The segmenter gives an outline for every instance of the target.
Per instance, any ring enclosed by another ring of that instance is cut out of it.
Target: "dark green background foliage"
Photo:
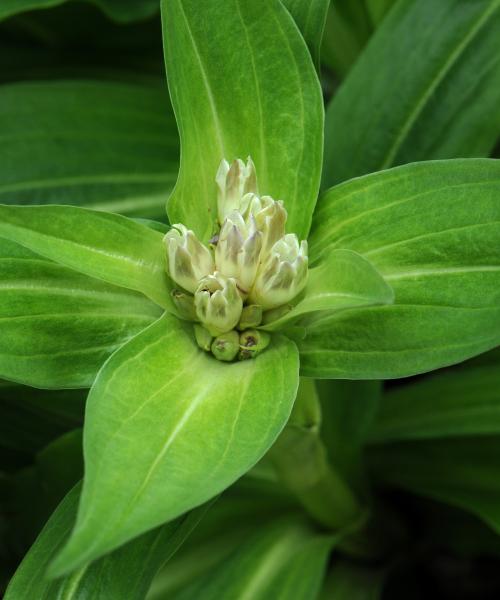
[[[500,0],[0,0],[0,590],[7,600],[288,600],[495,599],[500,597],[500,68]],[[273,335],[269,349],[251,361],[224,365],[195,347],[191,325],[179,319],[171,299],[162,238],[171,223],[183,222],[206,242],[213,232],[216,203],[215,173],[220,161],[252,155],[261,192],[283,200],[288,213],[287,230],[309,240],[309,285],[287,314],[263,327]]]

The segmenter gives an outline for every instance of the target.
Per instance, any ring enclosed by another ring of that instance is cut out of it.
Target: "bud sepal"
[[[240,319],[243,306],[242,298],[238,290],[236,279],[227,277],[216,271],[213,275],[208,275],[201,280],[195,294],[194,301],[197,316],[199,320],[214,337],[227,332],[235,328]]]
[[[215,267],[214,261],[210,250],[199,241],[193,231],[188,229],[183,224],[174,224],[164,237],[164,241],[167,247],[167,271],[171,279],[179,286],[191,293],[195,292],[201,279],[214,271]]]

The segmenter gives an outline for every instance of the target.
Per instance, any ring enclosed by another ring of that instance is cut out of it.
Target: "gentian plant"
[[[0,190],[0,377],[9,382],[49,390],[88,389],[83,430],[84,478],[65,497],[12,579],[5,598],[144,598],[160,566],[167,562],[151,589],[149,598],[317,598],[323,585],[324,598],[354,598],[361,589],[377,598],[387,574],[411,543],[413,524],[394,499],[377,493],[369,478],[453,505],[500,529],[500,512],[447,466],[446,456],[470,462],[476,448],[487,464],[500,442],[491,436],[489,450],[469,438],[461,444],[418,446],[416,439],[466,434],[466,422],[454,430],[444,410],[445,434],[431,417],[435,403],[453,408],[452,368],[393,390],[377,381],[414,376],[459,363],[496,347],[500,339],[500,162],[487,157],[500,131],[498,60],[480,72],[476,62],[498,41],[500,1],[382,2],[370,25],[377,30],[363,51],[362,29],[345,2],[334,3],[326,23],[325,60],[343,80],[324,113],[324,97],[339,80],[319,78],[319,50],[329,2],[300,0],[162,0],[161,12],[166,75],[180,140],[180,163],[157,167],[156,188],[113,193],[111,175],[100,173],[99,202],[75,202],[42,184],[38,196],[27,200],[18,181]],[[142,185],[137,166],[150,160],[146,146],[176,135],[166,96],[154,89],[155,101],[136,98],[132,83],[113,84],[109,122],[93,104],[87,83],[50,83],[47,99],[61,97],[63,127],[78,129],[71,152],[83,151],[76,173],[101,152],[111,161],[108,143],[86,144],[85,127],[107,127],[129,185]],[[143,14],[102,1],[101,8],[127,21],[156,13],[156,3],[144,2]],[[78,431],[48,452],[72,466],[70,448],[81,448]],[[467,75],[472,89],[485,88],[478,106],[465,110]],[[471,377],[499,356],[490,353],[459,372]],[[209,542],[224,530],[235,535],[220,554]],[[64,156],[27,154],[23,161],[68,161]],[[426,30],[433,10],[452,21]],[[350,57],[346,35],[357,35],[360,48]],[[137,135],[137,146],[119,140],[133,130]],[[482,427],[487,434],[499,434],[498,421]],[[166,201],[168,224],[156,211]],[[485,127],[484,113],[498,115]],[[371,443],[366,461],[361,449]],[[75,465],[72,484],[81,476]],[[206,544],[203,559],[195,552]],[[430,425],[416,427],[425,416]]]

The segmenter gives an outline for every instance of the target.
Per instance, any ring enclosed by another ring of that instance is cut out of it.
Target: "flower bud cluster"
[[[211,351],[219,360],[230,361],[235,358],[244,359],[255,356],[269,344],[268,334],[257,329],[266,313],[288,304],[306,287],[308,266],[307,242],[298,240],[296,234],[285,234],[287,214],[282,202],[258,194],[257,179],[253,162],[249,157],[246,164],[238,158],[231,165],[223,159],[217,173],[219,233],[211,241],[211,249],[201,243],[193,232],[181,224],[175,224],[165,237],[167,252],[167,268],[170,278],[183,290],[174,290],[173,295],[177,306],[182,308],[181,316],[192,315],[200,323],[207,335],[197,325],[196,338],[200,346]]]

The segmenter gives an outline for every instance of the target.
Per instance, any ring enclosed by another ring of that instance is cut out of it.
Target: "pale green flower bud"
[[[200,279],[213,272],[215,267],[213,259],[209,249],[200,242],[196,237],[193,231],[189,230],[182,224],[174,224],[164,237],[167,248],[167,266],[168,272],[172,280],[184,289],[192,293],[196,291]]]
[[[270,251],[273,245],[285,235],[285,225],[287,218],[287,213],[282,201],[276,201],[269,196],[264,196],[260,197],[254,194],[248,194],[244,199],[243,204],[246,222],[251,224],[252,228],[262,232],[263,234],[263,255]]]
[[[211,348],[213,337],[206,328],[198,324],[194,324],[194,329],[195,339],[199,347],[204,351],[209,352]]]
[[[226,218],[219,235],[215,251],[215,261],[217,270],[227,277],[232,277],[237,280],[239,289],[243,294],[247,294],[255,280],[262,247],[263,234],[247,224],[238,211],[233,211]]]
[[[219,360],[227,362],[233,361],[236,357],[240,349],[239,342],[239,334],[233,330],[216,337],[213,341],[211,348],[212,354]]]
[[[171,290],[171,296],[181,318],[191,321],[196,321],[196,314],[194,304],[194,299],[192,295],[183,292],[177,289]]]
[[[298,237],[294,234],[288,234],[275,243],[266,259],[259,268],[254,285],[249,295],[249,301],[262,306],[265,311],[286,304],[301,292],[306,285],[308,268],[307,241],[302,241],[299,246]]]
[[[246,330],[240,334],[239,341],[240,351],[238,356],[239,360],[245,360],[251,358],[253,358],[266,349],[269,344],[271,339],[270,334],[264,331],[254,330]]]
[[[226,217],[231,212],[235,210],[241,210],[241,202],[244,195],[250,193],[257,193],[257,181],[255,167],[250,157],[248,157],[246,165],[241,159],[234,160],[230,165],[224,158],[221,162],[216,177],[216,182],[219,189],[218,196],[218,215],[219,223],[222,225]]]
[[[263,318],[263,314],[262,307],[257,305],[248,305],[243,308],[241,315],[240,320],[237,327],[240,331],[247,329],[256,327],[261,324]]]
[[[237,287],[237,281],[233,278],[228,278],[216,271],[213,275],[208,275],[201,280],[195,294],[195,305],[197,317],[212,335],[216,336],[234,329],[240,318],[243,304],[242,299]]]

